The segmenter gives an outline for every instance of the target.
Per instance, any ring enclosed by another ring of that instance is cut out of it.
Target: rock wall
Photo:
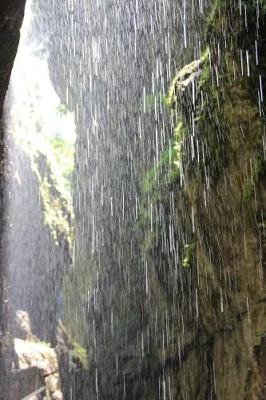
[[[233,1],[216,1],[206,22],[205,50],[199,60],[188,65],[176,76],[170,92],[170,105],[181,114],[182,128],[180,164],[183,172],[181,179],[192,217],[193,233],[189,269],[194,272],[193,289],[196,293],[198,325],[201,329],[201,334],[193,343],[198,346],[205,339],[205,343],[197,354],[194,349],[183,366],[183,373],[187,376],[178,398],[185,398],[183,391],[188,394],[188,398],[247,399],[261,399],[265,397],[265,360],[264,356],[265,316],[265,253],[264,249],[265,233],[265,122],[264,118],[265,52],[265,4],[245,3],[239,8]],[[202,394],[204,385],[200,384],[201,374],[190,366],[200,365],[200,372],[207,368],[210,379],[209,385]]]
[[[60,190],[57,179],[55,177],[48,159],[46,155],[40,152],[33,154],[28,154],[12,142],[12,151],[10,155],[10,162],[12,166],[12,175],[8,189],[10,196],[8,212],[9,216],[10,228],[8,232],[7,258],[9,263],[9,280],[10,311],[13,321],[16,310],[21,309],[26,310],[30,315],[33,331],[40,339],[50,342],[55,346],[56,342],[56,329],[59,319],[62,315],[63,301],[63,277],[69,270],[71,263],[71,242],[70,235],[71,213],[69,204]]]
[[[0,233],[0,252],[1,256],[0,271],[0,348],[0,399],[6,400],[6,387],[7,359],[6,354],[9,348],[9,343],[4,338],[7,327],[6,299],[7,295],[6,290],[7,285],[6,278],[6,268],[3,249],[5,248],[5,243],[3,243],[3,235],[5,223],[5,211],[6,207],[5,198],[5,158],[6,152],[4,142],[4,130],[2,120],[3,104],[6,92],[8,87],[10,75],[17,49],[19,40],[19,32],[23,17],[24,12],[25,0],[2,0],[0,6],[0,92],[0,161],[1,165],[0,184]]]
[[[31,323],[28,313],[20,309],[16,314],[16,328],[14,331],[14,357],[15,368],[12,369],[9,390],[9,399],[15,400],[19,400],[38,390],[42,391],[42,397],[46,397],[52,400],[62,400],[63,396],[61,390],[61,385],[59,375],[59,370],[57,356],[55,349],[51,347],[49,343],[41,341],[32,333]],[[38,397],[35,394],[32,398]]]
[[[24,13],[25,1],[13,0],[9,1],[3,0],[0,6],[0,29],[1,47],[0,76],[1,74],[0,83],[0,114],[2,117],[3,105],[5,96],[9,83],[10,76],[18,45],[19,41],[19,33]]]

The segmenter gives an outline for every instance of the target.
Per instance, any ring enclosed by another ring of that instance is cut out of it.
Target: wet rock
[[[25,397],[39,389],[44,387],[44,379],[40,370],[34,366],[30,368],[22,369],[18,369],[12,370],[9,379],[9,388],[8,395],[9,395],[8,399],[13,400],[20,400]],[[31,396],[35,398],[37,396]]]
[[[63,400],[63,397],[62,392],[57,390],[58,391],[56,391],[53,393],[51,395],[52,400]]]
[[[265,183],[264,106],[257,98],[257,81],[265,78],[265,25],[261,18],[260,32],[256,31],[255,21],[257,13],[255,6],[249,8],[248,22],[243,19],[229,0],[213,5],[212,27],[207,38],[208,45],[202,57],[200,77],[194,80],[195,61],[182,69],[174,81],[172,93],[174,109],[180,113],[182,121],[187,129],[181,151],[184,171],[184,191],[187,195],[189,207],[193,210],[194,238],[194,263],[191,264],[192,273],[198,271],[193,286],[197,293],[198,321],[201,331],[182,366],[182,374],[187,377],[179,390],[182,398],[187,394],[189,398],[212,398],[215,390],[215,398],[225,400],[262,399],[265,362],[263,340],[265,329],[265,271],[263,267],[265,255],[261,249],[264,235],[258,225],[264,217],[266,187]],[[259,35],[260,61],[257,66],[252,61],[243,74],[239,56],[241,42],[244,46],[247,54],[251,54],[256,36]],[[198,384],[202,376],[209,385]],[[258,345],[260,355],[256,356],[254,350]],[[247,22],[249,31],[247,36],[246,26]],[[183,229],[188,232],[186,224]]]
[[[7,339],[5,337],[7,329],[7,300],[8,296],[7,289],[8,285],[6,281],[6,263],[4,259],[4,251],[5,245],[3,235],[5,227],[6,217],[5,174],[3,173],[6,154],[6,148],[3,143],[4,133],[2,122],[3,103],[9,83],[10,75],[17,49],[19,40],[19,33],[24,13],[25,0],[2,0],[0,6],[0,93],[0,161],[1,165],[0,182],[0,210],[1,214],[0,229],[0,251],[1,255],[0,272],[0,400],[7,400],[6,388],[8,379],[8,371],[10,371],[10,353],[13,346],[6,346]]]
[[[60,389],[60,381],[58,369],[58,365],[57,356],[55,350],[49,346],[49,344],[41,342],[35,342],[14,338],[15,348],[15,352],[17,357],[18,363],[18,368],[22,370],[29,369],[34,367],[38,369],[42,374],[45,379],[45,383],[48,391],[53,399],[60,399],[59,395],[63,396]]]
[[[61,384],[64,399],[67,399],[71,396],[78,399],[83,399],[83,396],[86,396],[89,379],[89,376],[87,364],[87,355],[85,350],[79,345],[72,340],[66,328],[60,320],[57,329],[57,342],[56,351],[58,359],[59,368]]]
[[[200,77],[202,73],[202,60],[199,59],[194,61],[189,64],[188,64],[177,74],[175,79],[173,81],[172,85],[170,89],[170,97],[174,100],[172,97],[177,94],[181,92],[181,93],[185,91],[192,85],[196,85],[197,81]]]
[[[31,330],[31,325],[28,313],[25,311],[19,310],[17,311],[16,312],[15,323],[15,327],[14,336],[25,340],[29,340],[33,339],[32,328]]]
[[[58,389],[59,385],[59,374],[57,373],[56,373],[49,375],[46,379],[45,377],[46,386],[50,393],[56,393]]]
[[[9,241],[17,244],[9,256],[12,261],[12,267],[10,271],[10,295],[11,301],[10,308],[15,310],[22,309],[28,312],[31,318],[32,330],[37,337],[56,346],[56,328],[59,316],[62,311],[62,282],[64,274],[68,271],[71,261],[70,226],[70,213],[67,201],[60,190],[57,179],[54,175],[47,155],[39,152],[35,153],[27,152],[14,144],[14,151],[12,160],[14,176],[10,185],[10,189],[13,194],[10,209],[10,222]],[[19,207],[22,201],[24,205],[23,213]],[[25,315],[20,315],[21,323]],[[19,173],[19,183],[16,177]],[[26,338],[25,335],[16,337]],[[49,299],[45,296],[49,293]]]
[[[58,369],[56,354],[54,350],[48,344],[40,342],[33,342],[16,338],[14,340],[15,348],[15,352],[17,356],[18,360],[18,364],[20,369],[24,369],[32,367],[36,367],[42,371],[44,375],[49,375],[57,371]]]
[[[8,87],[11,71],[16,53],[19,41],[19,32],[24,14],[25,0],[2,0],[0,7],[0,51],[1,55],[0,64],[0,115],[2,114],[3,104],[6,92]]]

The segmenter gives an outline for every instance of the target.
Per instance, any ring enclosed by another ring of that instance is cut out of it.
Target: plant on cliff
[[[157,208],[169,202],[169,190],[173,187],[179,187],[181,154],[182,141],[186,131],[180,122],[173,131],[173,136],[164,152],[162,154],[158,164],[148,170],[141,184],[141,196],[140,215],[139,222],[141,227],[145,229],[146,237],[144,245],[147,249],[158,240],[158,228],[152,215]]]
[[[61,136],[57,135],[51,138],[50,142],[57,162],[60,167],[61,172],[65,189],[70,193],[72,185],[72,177],[74,169],[74,148],[73,144],[68,141]]]

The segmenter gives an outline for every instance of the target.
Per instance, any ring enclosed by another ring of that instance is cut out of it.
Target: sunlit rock
[[[16,311],[15,324],[15,331],[14,333],[16,337],[26,340],[30,340],[33,339],[32,331],[29,316],[27,312],[22,310],[18,310]]]
[[[59,376],[57,356],[55,350],[51,348],[49,344],[35,341],[36,342],[14,338],[15,353],[17,358],[18,368],[22,370],[31,368],[35,367],[40,370],[42,374],[45,379],[47,390],[50,394],[52,399],[56,399],[60,400],[62,398],[62,394],[60,388],[60,380]]]
[[[173,90],[177,93],[179,91],[185,91],[188,87],[189,85],[196,84],[197,81],[201,75],[202,71],[201,69],[202,65],[202,64],[201,60],[195,60],[189,64],[184,67],[177,75],[172,84],[174,88]]]

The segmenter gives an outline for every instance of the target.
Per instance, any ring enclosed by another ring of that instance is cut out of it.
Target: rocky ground
[[[18,378],[11,382],[10,392],[13,399],[21,399],[22,394],[21,390],[25,390],[24,395],[27,395],[44,386],[45,386],[46,400],[62,400],[63,396],[61,390],[58,362],[57,357],[56,350],[50,346],[50,344],[45,342],[41,342],[37,337],[33,335],[28,314],[24,311],[19,310],[16,314],[16,333],[20,336],[14,338],[14,359],[12,372],[14,376],[35,376],[40,377],[36,380],[32,381],[28,380],[28,387],[22,387]],[[32,395],[31,400],[37,400],[38,397]]]

